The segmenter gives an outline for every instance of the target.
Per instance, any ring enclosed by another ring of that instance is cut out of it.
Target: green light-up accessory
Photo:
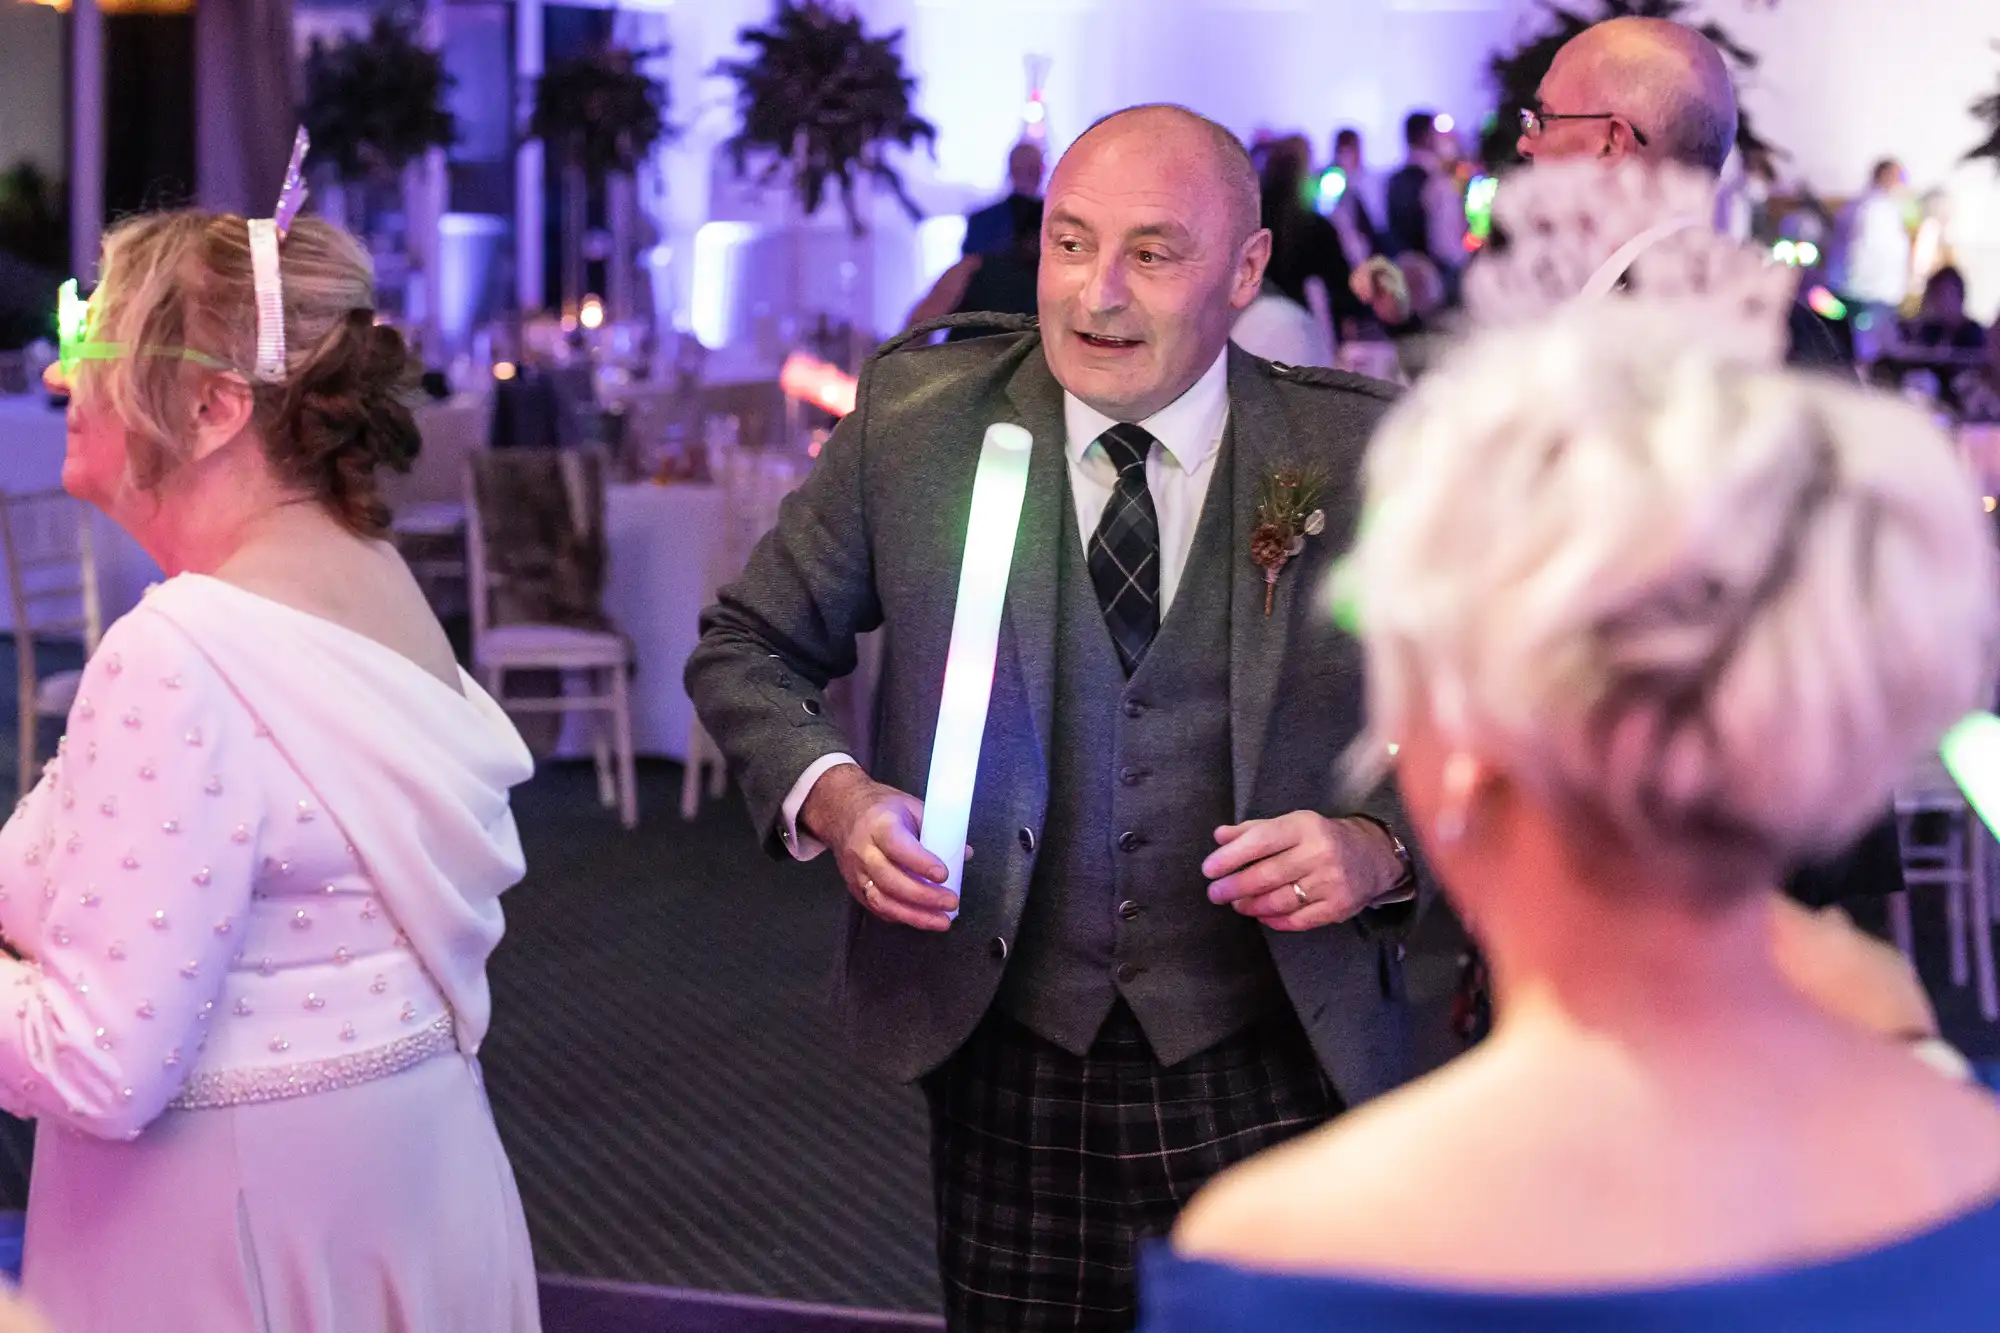
[[[1362,618],[1360,612],[1360,591],[1354,566],[1356,550],[1370,526],[1374,512],[1372,508],[1364,509],[1357,527],[1353,546],[1335,562],[1326,586],[1327,607],[1336,625],[1348,635],[1359,638],[1362,632]]]
[[[1308,206],[1323,214],[1330,214],[1339,205],[1349,186],[1346,172],[1341,167],[1332,167],[1322,174],[1317,181],[1309,186]]]
[[[1978,712],[1969,715],[1953,726],[1945,735],[1939,751],[1943,764],[1968,803],[1990,830],[2000,833],[2000,718],[1989,712]]]
[[[1491,238],[1494,202],[1498,194],[1499,180],[1495,177],[1482,175],[1474,177],[1467,191],[1465,209],[1469,236],[1483,244]]]
[[[70,377],[81,362],[92,360],[118,360],[133,356],[160,356],[175,357],[210,369],[229,370],[227,363],[192,349],[150,346],[131,347],[126,344],[91,340],[87,337],[89,318],[89,303],[79,297],[76,279],[69,279],[60,287],[57,320],[59,340],[59,361],[64,378]]]

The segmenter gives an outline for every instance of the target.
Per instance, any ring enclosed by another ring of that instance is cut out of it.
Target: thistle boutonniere
[[[1285,565],[1304,551],[1306,539],[1323,533],[1326,518],[1319,504],[1325,485],[1325,475],[1318,471],[1287,464],[1276,469],[1262,485],[1250,541],[1250,559],[1265,572],[1265,615],[1270,615],[1275,587]]]

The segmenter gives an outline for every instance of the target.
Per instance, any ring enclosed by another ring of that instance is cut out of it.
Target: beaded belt
[[[435,1057],[457,1051],[453,1016],[447,1012],[422,1030],[380,1047],[350,1055],[268,1067],[220,1070],[193,1074],[167,1107],[176,1110],[211,1109],[275,1101],[338,1090],[396,1075]]]

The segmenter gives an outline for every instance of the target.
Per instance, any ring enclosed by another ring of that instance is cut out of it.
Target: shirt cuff
[[[826,850],[825,845],[798,826],[798,817],[815,784],[827,771],[845,764],[857,764],[856,760],[844,753],[833,753],[814,761],[799,777],[782,803],[781,811],[783,823],[780,832],[783,843],[794,859],[801,862],[812,860]]]
[[[1961,1052],[1939,1038],[1927,1037],[1912,1042],[1910,1048],[1913,1054],[1922,1061],[1947,1076],[1962,1082],[1975,1083],[1979,1081],[1976,1070]]]

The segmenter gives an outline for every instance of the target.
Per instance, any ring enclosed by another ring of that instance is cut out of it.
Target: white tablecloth
[[[606,534],[609,553],[604,610],[633,642],[637,667],[631,694],[635,752],[644,755],[684,759],[693,713],[682,683],[682,670],[698,639],[698,619],[706,601],[707,562],[721,533],[724,509],[722,488],[709,485],[609,485],[606,498]],[[575,756],[589,753],[588,731],[573,717],[565,727],[558,753]]]
[[[19,493],[59,488],[67,438],[63,412],[51,408],[43,395],[0,396],[0,491]],[[159,567],[123,530],[93,510],[91,514],[98,566],[102,612],[107,626],[135,606],[147,586],[162,579]],[[10,601],[0,593],[0,631],[12,630],[12,611]]]

